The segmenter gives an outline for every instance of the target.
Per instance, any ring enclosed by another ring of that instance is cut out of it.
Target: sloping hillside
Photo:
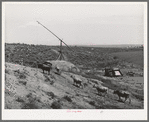
[[[66,72],[62,71],[60,75],[56,73],[56,69],[52,69],[50,75],[46,74],[47,73],[43,74],[42,70],[34,68],[22,66],[17,64],[7,63],[5,63],[5,108],[8,109],[98,109],[129,109],[134,109],[143,108],[143,100],[136,97],[132,94],[132,103],[130,104],[129,105],[128,101],[125,103],[119,101],[117,96],[113,94],[113,90],[121,86],[125,86],[125,83],[120,81],[119,79],[105,77],[103,76],[96,76],[100,79],[96,79],[86,78],[80,75],[72,74],[74,73]],[[109,87],[109,91],[107,96],[102,95],[98,95],[96,89],[92,87],[95,84],[101,85]],[[74,75],[78,77],[83,80],[84,87],[83,89],[78,87],[73,84],[73,80],[70,75]],[[137,88],[134,89],[137,90]],[[143,99],[143,94],[142,97]]]

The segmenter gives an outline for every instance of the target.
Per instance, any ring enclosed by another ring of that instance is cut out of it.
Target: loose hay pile
[[[52,67],[54,70],[57,66],[60,70],[64,71],[77,73],[81,71],[73,64],[69,62],[61,60],[62,61],[58,60],[56,61],[49,61],[52,63]]]

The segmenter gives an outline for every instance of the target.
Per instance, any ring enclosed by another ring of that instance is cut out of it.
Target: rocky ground
[[[144,98],[143,91],[144,85],[143,80],[143,76],[138,75],[134,77],[128,77],[126,76],[118,78],[111,78],[98,74],[97,79],[93,79],[89,77],[88,78],[83,75],[78,73],[76,74],[72,72],[66,71],[62,71],[61,74],[57,74],[56,70],[53,68],[50,74],[43,74],[41,69],[32,68],[23,66],[17,64],[9,63],[5,63],[5,108],[8,109],[143,109]],[[125,103],[118,101],[118,96],[114,95],[112,90],[119,89],[125,89],[131,93],[132,104],[129,104],[127,100]],[[92,86],[96,84],[108,87],[109,89],[107,96],[97,94],[97,90]],[[70,76],[75,75],[80,78],[83,82],[85,87],[83,89],[74,85],[73,80]]]

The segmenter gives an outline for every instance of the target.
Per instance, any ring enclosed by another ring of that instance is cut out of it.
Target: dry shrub
[[[15,75],[16,74],[19,74],[20,72],[19,68],[18,70],[14,70]]]
[[[55,96],[53,92],[47,92],[45,93],[53,99]]]
[[[45,78],[45,82],[50,82],[51,85],[55,84],[54,83],[54,79],[50,79],[48,76],[44,75],[46,79]]]
[[[113,59],[118,59],[118,57],[116,56],[114,56]]]
[[[83,83],[84,87],[84,88],[88,86],[88,84],[87,83]]]
[[[77,92],[76,95],[76,96],[80,96]]]
[[[24,104],[25,105],[21,108],[24,109],[38,109],[38,106],[32,103],[28,103]]]
[[[25,73],[21,72],[19,76],[20,79],[26,79],[26,77]]]
[[[142,95],[133,93],[133,96],[137,99],[141,101],[145,100],[144,99],[144,96]]]
[[[54,101],[51,106],[51,108],[56,109],[61,109],[61,105],[60,102]]]
[[[5,70],[5,74],[14,75],[14,73],[12,69],[10,69],[6,68]]]
[[[12,106],[9,104],[5,104],[5,109],[12,109]]]
[[[102,106],[95,106],[96,109],[102,109]]]
[[[21,97],[17,97],[16,101],[19,102],[25,102],[25,99]]]
[[[29,103],[33,103],[37,100],[36,96],[31,93],[28,93],[30,94],[26,95],[27,99],[28,97]]]
[[[44,75],[46,79],[45,78],[45,82],[51,81],[50,80],[50,78],[48,76]]]
[[[98,82],[94,80],[91,80],[91,82],[97,84],[98,86]]]
[[[27,83],[27,81],[20,80],[19,83],[23,84],[24,85],[28,84]]]
[[[90,101],[89,104],[93,105],[94,107],[95,105],[95,101]]]
[[[5,69],[5,73],[9,74],[10,73],[8,69]]]
[[[20,98],[18,99],[21,102],[22,101],[23,102],[22,107],[21,107],[22,109],[40,109],[41,107],[39,103],[40,102],[39,98],[36,97],[35,95],[33,95],[32,93],[29,93],[28,95],[26,95],[26,98],[27,100],[22,100]],[[24,102],[23,101],[24,101]]]
[[[50,82],[51,86],[52,85],[54,84],[54,80],[53,78]]]
[[[26,74],[24,70],[22,71],[18,70],[14,70],[15,77],[16,76],[17,76],[21,79],[26,79],[26,75],[24,74]]]
[[[65,99],[69,102],[73,102],[72,101],[70,97],[66,95],[67,96],[62,97]]]

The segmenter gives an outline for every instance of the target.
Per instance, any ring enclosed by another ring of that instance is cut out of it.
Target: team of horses
[[[119,99],[120,100],[118,101],[126,102],[127,99],[129,99],[129,105],[131,102],[130,93],[126,91],[120,90],[114,90],[113,93],[114,94],[118,95]],[[104,94],[105,97],[108,93],[109,89],[108,87],[105,87],[101,85],[95,85],[94,83],[93,88],[97,88],[96,89],[99,95]],[[73,78],[74,84],[75,85],[79,87],[82,88],[84,87],[83,82],[81,79],[72,75],[71,76],[72,80]],[[123,101],[122,100],[121,98],[125,98],[125,100]]]
[[[126,92],[128,91],[118,90],[114,90],[113,93],[114,94],[118,95],[119,99],[119,101],[123,101],[122,100],[121,98],[125,98],[126,99],[122,102],[126,102],[127,99],[129,99],[129,103],[131,103],[130,93]],[[94,83],[93,88],[95,88],[96,89],[99,95],[104,94],[105,97],[108,93],[108,89],[109,91],[108,87],[106,87],[99,85],[95,85]],[[73,79],[74,85],[83,89],[84,87],[83,81],[79,78],[73,75],[69,76]],[[45,64],[38,64],[38,68],[42,69],[44,74],[45,72],[43,71],[47,71],[49,75],[52,68],[52,64],[47,64],[49,65]],[[59,71],[59,68],[56,67],[56,70]]]

